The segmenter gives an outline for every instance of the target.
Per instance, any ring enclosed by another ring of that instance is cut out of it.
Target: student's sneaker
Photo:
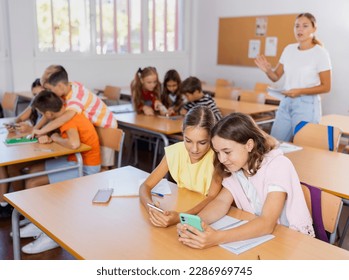
[[[30,223],[25,226],[21,228],[20,229],[20,238],[37,237],[42,233],[42,231],[32,223]],[[10,234],[11,238],[13,236],[12,231]]]
[[[35,241],[32,242],[22,247],[22,252],[28,254],[35,254],[43,252],[49,250],[59,247],[59,245],[45,234],[45,233],[42,232]]]

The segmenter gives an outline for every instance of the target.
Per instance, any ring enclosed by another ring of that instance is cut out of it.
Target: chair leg
[[[342,235],[339,240],[338,246],[341,247],[342,247],[343,242],[346,236],[347,232],[349,228],[349,216],[348,216],[345,226],[343,230]]]

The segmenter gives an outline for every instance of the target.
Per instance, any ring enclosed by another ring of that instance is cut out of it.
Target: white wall
[[[60,64],[65,67],[69,75],[70,80],[79,81],[91,89],[98,88],[103,88],[106,84],[123,86],[129,85],[139,67],[154,66],[157,68],[160,80],[162,80],[164,74],[170,67],[177,69],[183,77],[188,76],[190,67],[189,48],[190,37],[188,32],[185,39],[187,51],[173,54],[151,53],[139,55],[100,56],[96,55],[46,54],[40,54],[35,50],[36,40],[35,0],[0,0],[8,4],[8,9],[5,11],[8,17],[12,69],[9,69],[13,82],[2,87],[0,82],[0,94],[6,90],[11,90],[18,91],[29,90],[31,84],[34,79],[41,76],[45,68],[52,64]],[[189,27],[191,19],[189,16],[191,4],[187,2],[188,8],[186,17]],[[0,60],[1,65],[0,70],[0,81],[4,77],[2,61]]]
[[[232,17],[261,15],[288,14],[307,12],[313,13],[317,20],[318,25],[317,36],[324,44],[330,55],[333,68],[332,83],[332,89],[330,94],[323,95],[323,113],[333,113],[348,114],[349,108],[348,88],[349,68],[349,21],[348,17],[349,5],[349,1],[345,0],[306,0],[247,0],[243,1],[239,0],[218,0],[214,1],[208,0],[194,0],[197,18],[195,20],[195,35],[196,41],[192,51],[193,55],[193,65],[192,70],[195,75],[208,82],[214,83],[216,78],[226,78],[235,81],[236,85],[245,88],[253,88],[255,82],[271,82],[266,78],[265,74],[255,67],[242,67],[217,65],[218,21],[220,17]]]

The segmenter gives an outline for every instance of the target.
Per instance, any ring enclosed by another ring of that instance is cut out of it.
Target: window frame
[[[148,49],[148,39],[149,35],[148,28],[148,1],[141,0],[141,30],[144,32],[141,32],[140,44],[141,52],[139,53],[112,53],[98,54],[96,48],[97,31],[96,20],[96,1],[100,0],[90,0],[90,50],[86,52],[81,52],[71,51],[61,52],[49,51],[43,52],[39,50],[39,44],[37,20],[36,0],[34,7],[34,19],[35,43],[34,52],[36,57],[41,59],[64,58],[70,59],[73,58],[77,59],[80,58],[95,58],[109,60],[113,58],[118,59],[129,59],[136,56],[153,57],[181,57],[188,54],[189,50],[189,45],[188,43],[190,28],[184,28],[188,23],[187,18],[190,13],[191,1],[183,1],[182,3],[183,7],[178,7],[183,9],[182,19],[180,18],[177,25],[183,30],[183,34],[179,37],[178,41],[184,40],[178,44],[182,44],[182,50],[166,51],[153,51]]]

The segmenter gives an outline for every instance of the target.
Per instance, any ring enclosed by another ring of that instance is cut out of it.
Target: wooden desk
[[[271,105],[255,103],[244,102],[232,100],[216,98],[214,98],[215,101],[217,106],[222,112],[223,116],[227,115],[234,112],[239,112],[250,115],[265,113],[271,112],[275,112],[278,108],[279,107],[275,105]],[[275,120],[273,119],[269,119],[269,120],[265,122],[272,122]],[[259,124],[265,123],[263,122],[256,122]]]
[[[139,114],[132,112],[133,113],[114,114],[120,127],[124,127],[129,129],[147,133],[154,136],[163,141],[165,147],[169,145],[169,140],[167,136],[172,134],[181,133],[182,129],[183,118],[172,119],[156,116],[147,116],[143,114]],[[157,151],[158,147],[156,147],[154,152],[153,165],[154,170],[156,166],[157,156]]]
[[[344,136],[349,137],[349,116],[332,114],[330,115],[326,115],[322,116],[320,123],[324,125],[329,125],[337,127],[341,129]]]
[[[91,149],[91,147],[87,145],[83,144],[76,150],[72,150],[64,147],[56,143],[46,144],[32,143],[28,144],[16,145],[7,146],[4,142],[8,135],[7,131],[5,127],[3,127],[3,123],[10,122],[14,118],[7,118],[3,119],[0,119],[0,155],[1,153],[0,162],[0,166],[6,166],[19,163],[28,162],[44,159],[46,159],[58,156],[63,156],[75,153],[77,158],[77,166],[72,168],[79,168],[79,173],[82,177],[82,158],[80,153]],[[10,182],[29,178],[47,174],[47,171],[43,171],[41,172],[28,174],[4,179],[0,179],[0,183]],[[52,170],[53,172],[57,172],[57,170]]]
[[[348,170],[349,162],[349,155],[341,153],[334,152],[308,147],[302,147],[304,149],[297,151],[284,154],[291,160],[295,167],[301,181],[320,188],[342,198],[349,199],[349,174]]]
[[[248,259],[257,260],[258,255],[263,259],[349,259],[349,252],[345,250],[281,226],[277,226],[274,232],[275,238],[240,255],[233,254],[218,246],[202,250],[193,249],[179,243],[175,225],[168,228],[155,228],[150,223],[146,211],[139,201],[139,197],[113,197],[107,205],[98,205],[92,204],[92,199],[98,188],[105,188],[110,179],[117,179],[120,184],[133,184],[149,174],[138,169],[129,166],[63,182],[5,195],[5,199],[76,258],[81,259],[140,260],[158,260],[229,259]],[[176,186],[171,184],[172,193],[159,200],[163,209],[174,209],[178,211],[185,211],[205,198],[200,194],[183,189],[178,190]],[[252,215],[237,209],[233,208],[229,214],[239,219],[250,219]],[[18,213],[14,210],[13,223],[18,223]],[[12,228],[14,233],[16,228]]]

